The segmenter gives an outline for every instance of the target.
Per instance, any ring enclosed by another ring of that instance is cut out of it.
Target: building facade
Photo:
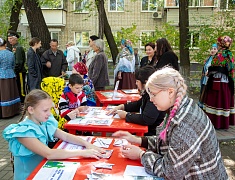
[[[136,24],[137,27],[135,33],[140,37],[140,41],[135,46],[140,49],[144,47],[141,41],[141,35],[146,34],[150,36],[154,34],[156,28],[161,28],[162,22],[167,22],[174,26],[179,27],[179,0],[139,0],[135,1],[127,0],[107,0],[105,3],[105,8],[108,20],[114,35],[123,28],[127,28],[132,26],[132,24]],[[55,8],[49,8],[45,6],[42,6],[43,14],[51,34],[51,38],[59,39],[60,49],[65,49],[66,42],[70,41],[74,41],[79,48],[84,52],[84,50],[89,49],[88,45],[89,35],[98,35],[98,21],[97,10],[94,1],[84,0],[72,3],[68,0],[62,0],[60,4]],[[219,9],[227,10],[230,8],[230,4],[234,2],[233,0],[208,0],[189,0],[189,15],[190,29],[196,28],[200,22],[206,23],[203,19],[210,16]],[[19,30],[24,37],[30,37],[27,19],[23,8],[22,10],[21,21],[19,28]],[[200,38],[200,33],[193,34],[192,32],[191,39],[192,48],[197,45],[193,42]]]

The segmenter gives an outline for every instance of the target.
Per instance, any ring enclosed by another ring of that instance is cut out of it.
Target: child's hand
[[[96,146],[92,144],[90,144],[86,145],[86,148],[89,149],[93,149],[99,151],[100,153],[104,153],[106,151],[104,149]]]
[[[80,112],[84,112],[90,107],[88,106],[81,106],[77,108]]]
[[[79,112],[78,109],[76,109],[72,111],[67,114],[70,118],[71,120],[77,118],[75,117],[79,116]]]
[[[87,149],[83,150],[82,156],[84,157],[88,157],[93,158],[100,159],[101,156],[102,158],[102,154],[98,151],[93,149]]]

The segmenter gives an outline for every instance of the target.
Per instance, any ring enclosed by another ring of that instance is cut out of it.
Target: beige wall
[[[152,13],[154,12],[141,12],[141,1],[132,2],[131,0],[125,0],[125,11],[123,12],[109,12],[108,9],[108,1],[106,1],[105,8],[109,23],[111,27],[112,31],[120,31],[122,27],[126,28],[131,27],[134,22],[137,26],[136,33],[139,36],[141,31],[145,30],[150,31],[155,30],[156,25],[160,25],[162,20],[163,19],[153,19],[152,17]],[[67,19],[67,23],[65,27],[64,35],[60,42],[65,43],[70,40],[74,40],[74,34],[75,32],[84,31],[89,31],[89,35],[98,34],[98,16],[93,16],[97,13],[96,9],[93,11],[89,13],[93,15],[90,17],[87,16],[90,14],[88,14],[76,13],[72,12],[73,10],[73,5],[69,1],[68,6]],[[81,48],[83,51],[85,50]],[[138,45],[139,47],[139,42]]]

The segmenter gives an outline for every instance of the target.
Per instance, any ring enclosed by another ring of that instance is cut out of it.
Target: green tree
[[[11,10],[13,6],[13,4],[11,0],[6,0],[8,1],[2,2],[2,4],[0,8],[0,35],[5,38],[6,38],[6,36],[7,30],[8,30],[10,26],[10,22]]]
[[[205,59],[208,57],[209,53],[209,49],[211,48],[212,44],[217,43],[217,38],[220,36],[226,35],[230,36],[234,41],[235,39],[235,21],[233,13],[230,11],[220,11],[216,13],[215,13],[209,18],[204,19],[203,21],[201,20],[202,23],[197,22],[199,23],[196,24],[200,24],[193,32],[199,33],[200,37],[198,45],[198,49],[194,50],[189,54],[191,54],[191,58],[192,60],[200,63],[204,63]],[[232,45],[230,50],[234,51],[235,49],[234,45]]]

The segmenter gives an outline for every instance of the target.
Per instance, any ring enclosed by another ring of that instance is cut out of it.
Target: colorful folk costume
[[[20,99],[17,87],[16,80],[16,76],[14,72],[14,68],[15,60],[14,54],[5,48],[6,41],[1,38],[0,39],[0,119],[3,118],[8,118],[12,116],[16,115],[20,113]]]
[[[118,63],[114,71],[115,81],[115,85],[118,80],[119,80],[119,84],[118,89],[135,89],[136,87],[136,81],[134,73],[135,71],[135,59],[133,54],[133,50],[131,46],[131,42],[128,40],[126,40],[122,39],[121,44],[122,50],[118,55],[117,59]]]
[[[202,70],[202,74],[200,84],[201,88],[200,89],[200,95],[198,104],[200,108],[203,108],[204,96],[204,94],[205,92],[208,79],[208,69],[211,65],[212,60],[214,56],[218,51],[218,47],[217,44],[213,44],[210,52],[210,55],[205,62]]]
[[[211,65],[208,69],[208,80],[204,98],[203,109],[210,119],[216,129],[228,129],[230,125],[235,125],[234,112],[235,114],[234,103],[234,58],[231,51],[229,49],[233,40],[228,36],[223,36],[218,38],[218,51],[216,55],[212,59]]]

